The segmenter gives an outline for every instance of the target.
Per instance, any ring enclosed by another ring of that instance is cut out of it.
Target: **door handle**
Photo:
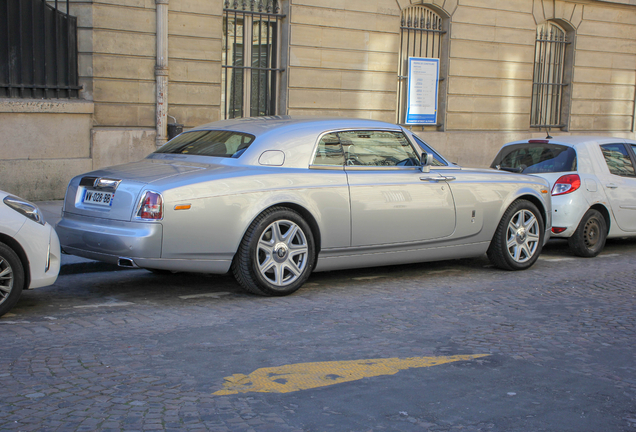
[[[420,177],[421,182],[422,181],[437,182],[446,181],[446,178],[442,177]]]
[[[456,180],[456,177],[452,176],[440,176],[438,177],[420,177],[420,180],[425,181],[435,182],[450,181]]]
[[[606,185],[607,188],[614,189],[618,188],[618,185],[617,185],[613,183],[610,183]]]

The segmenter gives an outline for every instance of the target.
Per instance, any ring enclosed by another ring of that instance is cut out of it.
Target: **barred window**
[[[442,17],[433,10],[423,6],[411,6],[402,11],[400,32],[401,36],[398,72],[397,122],[402,124],[405,122],[408,85],[408,57],[439,58],[441,64],[444,59],[442,55],[444,38],[446,33],[443,29]],[[444,80],[442,73],[445,68],[440,67],[440,81]],[[443,96],[443,92],[438,90],[438,98]],[[443,106],[440,101],[437,106]]]
[[[284,16],[280,12],[279,0],[226,0],[224,4],[222,71],[222,118],[229,118],[272,115],[276,114],[277,96],[280,79],[280,57],[281,21]]]
[[[44,0],[2,0],[0,4],[0,97],[17,98],[77,98],[80,88],[78,80],[77,18],[69,14],[69,2],[55,1],[51,6]],[[61,5],[65,5],[64,9],[60,10]]]
[[[533,87],[531,111],[531,127],[554,127],[561,128],[566,127],[567,119],[567,114],[564,109],[570,93],[568,86],[569,69],[571,62],[571,45],[567,38],[567,34],[565,29],[553,22],[549,21],[538,26],[535,47],[535,54]]]

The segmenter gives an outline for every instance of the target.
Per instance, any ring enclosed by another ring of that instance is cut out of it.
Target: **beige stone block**
[[[569,22],[574,12],[575,4],[568,2],[560,1],[556,1],[554,7],[555,10],[554,13],[555,18],[565,19]]]
[[[577,52],[580,50],[590,51],[632,54],[636,53],[636,41],[627,39],[611,39],[594,37],[579,35],[576,39],[576,48]]]
[[[547,20],[546,16],[545,15],[543,5],[541,1],[533,1],[533,17],[536,25],[543,22]]]
[[[218,16],[174,12],[170,14],[168,22],[169,34],[173,35],[199,37],[200,38],[218,38],[222,37],[222,18]]]
[[[324,50],[313,48],[290,47],[290,66],[315,67],[338,69],[382,71],[387,72],[397,72],[397,54],[387,53],[365,52],[337,50]]]
[[[156,41],[154,34],[147,34],[117,31],[103,30],[93,30],[93,48],[95,53],[113,54],[134,55],[143,57],[148,56],[152,57],[155,56]]]
[[[209,60],[221,62],[222,57],[222,43],[220,39],[212,39],[188,37],[183,37],[174,35],[170,35],[168,41],[169,58],[197,60]]]
[[[479,7],[492,10],[504,10],[518,12],[532,13],[533,2],[526,0],[462,0],[460,7],[467,6]]]
[[[296,108],[327,109],[341,109],[341,92],[320,90],[300,89],[289,89],[288,102],[288,106],[290,110]]]
[[[184,125],[184,127],[189,128],[198,126],[212,122],[217,121],[221,119],[221,108],[219,105],[199,106],[169,104],[168,113],[176,118],[179,123]],[[172,124],[172,119],[169,120]]]
[[[89,3],[84,4],[78,3],[72,3],[70,9],[70,14],[77,18],[77,24],[78,28],[93,28],[93,5]]]
[[[585,20],[602,21],[610,24],[613,26],[615,23],[630,24],[636,25],[636,14],[630,11],[632,8],[627,9],[623,8],[608,7],[605,5],[586,4],[584,8],[583,16]]]
[[[93,54],[79,53],[78,56],[78,73],[80,77],[93,77]]]
[[[367,31],[374,31],[399,33],[400,25],[400,16],[388,15],[382,15],[370,13],[338,10],[336,9],[309,7],[305,6],[295,5],[291,16],[292,24],[303,24],[319,26],[324,26],[327,22],[330,27],[346,29],[355,29]]]
[[[199,0],[170,0],[169,5],[169,10],[172,11],[186,12],[190,13],[221,16],[223,13],[223,2],[219,1]]]
[[[449,76],[454,76],[475,77],[512,79],[523,80],[532,80],[533,76],[533,69],[532,64],[512,62],[471,60],[459,59],[451,59]]]
[[[589,68],[579,67],[574,69],[574,82],[609,84],[618,84],[629,85],[634,83],[636,79],[636,75],[634,71],[624,70],[617,70],[598,68]]]
[[[313,68],[317,68],[321,67],[321,52],[323,51],[313,48],[299,47],[295,46],[291,46],[289,52],[289,63],[291,67],[295,66]]]
[[[467,6],[463,6],[458,8],[452,19],[454,24],[459,23],[487,26],[495,26],[496,24],[497,15],[492,10]]]
[[[95,29],[128,31],[135,32],[154,33],[156,30],[156,13],[154,10],[131,7],[127,7],[116,5],[108,5],[97,3],[93,3],[93,26]]]
[[[534,45],[518,45],[462,40],[454,40],[451,45],[451,49],[450,54],[452,58],[459,58],[485,60],[499,60],[513,62],[534,63]]]
[[[173,83],[169,83],[168,93],[169,97],[169,103],[193,105],[209,105],[220,102],[220,85],[214,84],[205,84]]]
[[[593,99],[616,100],[623,100],[632,101],[634,98],[634,85],[591,84],[575,83],[573,86],[572,99]]]
[[[169,82],[213,83],[217,84],[221,84],[221,65],[219,62],[211,61],[194,61],[175,59],[169,61]]]
[[[343,89],[342,77],[343,71],[306,68],[302,68],[294,67],[289,72],[289,88],[339,89]]]
[[[400,41],[398,34],[390,33],[375,33],[356,30],[328,29],[311,26],[297,25],[292,28],[292,33],[291,44],[311,47],[332,48],[367,51],[389,52],[394,53],[398,52]]]
[[[330,89],[359,90],[367,90],[391,92],[396,90],[397,86],[397,75],[394,73],[389,73],[365,71],[344,71],[317,69],[293,68],[289,73],[289,88],[296,88]]]
[[[107,5],[119,6],[132,7],[140,8],[153,9],[155,8],[155,4],[154,0],[108,0]]]
[[[623,39],[636,39],[636,25],[630,24],[624,24],[614,23],[610,26],[605,22],[600,22],[585,20],[578,26],[577,35],[593,36],[597,37],[614,38],[618,36]]]
[[[497,27],[495,33],[495,42],[502,43],[506,43],[523,45],[532,46],[534,47],[536,39],[536,29],[523,29],[505,28]]]
[[[112,126],[121,127],[125,126],[142,127],[155,127],[155,107],[154,103],[145,105],[137,104],[107,103],[100,103],[95,105],[94,126]]]
[[[591,115],[604,116],[608,115],[627,116],[632,115],[634,111],[633,101],[622,101],[618,100],[610,101],[585,100],[576,99],[572,101],[572,106],[571,111],[572,115]]]
[[[615,132],[620,131],[630,131],[632,124],[632,116],[597,116],[578,115],[574,116],[571,116],[570,129],[572,132],[577,131],[611,131]]]
[[[359,90],[368,90],[390,92],[395,92],[397,88],[397,74],[394,72],[378,72],[366,71],[362,72],[352,71],[342,71],[342,89]]]
[[[11,160],[0,160],[0,189],[32,201],[63,199],[68,183],[72,177],[90,171],[92,167],[92,160],[88,158],[59,158],[61,159]]]
[[[156,85],[154,81],[127,80],[94,79],[94,97],[96,102],[134,103],[155,103],[155,87]]]
[[[497,97],[488,97],[482,96],[478,97],[462,96],[453,96],[449,95],[447,99],[447,112],[483,113],[504,114],[514,113],[519,114],[530,113],[531,98]]]
[[[623,69],[632,70],[636,69],[636,55],[630,54],[621,54],[602,52],[594,52],[581,50],[576,52],[575,66],[596,67],[600,65],[610,67],[613,69]]]
[[[92,57],[93,76],[96,78],[114,78],[136,80],[155,80],[154,71],[156,60],[149,57],[145,58],[97,54]]]
[[[87,53],[91,54],[93,51],[93,30],[85,28],[78,28],[77,32],[78,36],[78,53]]]
[[[530,114],[508,113],[497,114],[483,113],[447,113],[447,130],[498,130],[502,131],[509,130],[527,130],[529,126]]]
[[[454,23],[452,27],[451,39],[453,40],[462,39],[476,41],[494,42],[496,28],[493,26],[488,26],[460,23]]]
[[[0,152],[1,160],[29,159],[80,158],[90,157],[89,141],[89,135],[92,124],[91,114],[87,113],[79,114],[57,113],[36,113],[32,112],[14,113],[0,112]]]
[[[294,5],[311,6],[321,8],[328,8],[332,9],[375,13],[399,16],[400,12],[399,5],[393,0],[379,0],[375,1],[361,0],[349,0],[344,2],[341,0],[294,0]]]
[[[289,115],[302,116],[336,117],[345,118],[358,118],[371,119],[391,123],[395,123],[395,110],[367,110],[359,111],[361,110],[331,109],[312,109],[294,108],[289,110]]]
[[[584,5],[580,4],[577,4],[574,9],[572,16],[570,19],[570,23],[577,29],[580,25],[583,19]]]
[[[521,97],[531,97],[532,91],[532,80],[526,80],[493,79],[481,78],[453,77],[449,77],[448,95],[481,95],[498,96]]]
[[[96,128],[91,131],[91,143],[93,163],[92,169],[97,169],[141,160],[156,149],[155,141],[156,135],[156,129],[135,129],[113,128],[104,129],[100,128]]]
[[[340,100],[341,108],[357,110],[376,109],[379,107],[396,107],[397,95],[395,92],[388,93],[384,92],[373,92],[369,91],[365,92],[351,91],[345,91],[340,93]]]

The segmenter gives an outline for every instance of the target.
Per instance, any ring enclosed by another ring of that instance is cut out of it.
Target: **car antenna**
[[[546,135],[547,133],[546,139],[551,139],[554,137],[550,136],[550,128],[546,127]]]

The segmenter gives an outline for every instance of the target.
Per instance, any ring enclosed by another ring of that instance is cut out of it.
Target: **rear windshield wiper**
[[[512,168],[514,167],[509,167],[498,165],[496,165],[495,169],[516,173],[522,173],[524,168],[520,167]]]

